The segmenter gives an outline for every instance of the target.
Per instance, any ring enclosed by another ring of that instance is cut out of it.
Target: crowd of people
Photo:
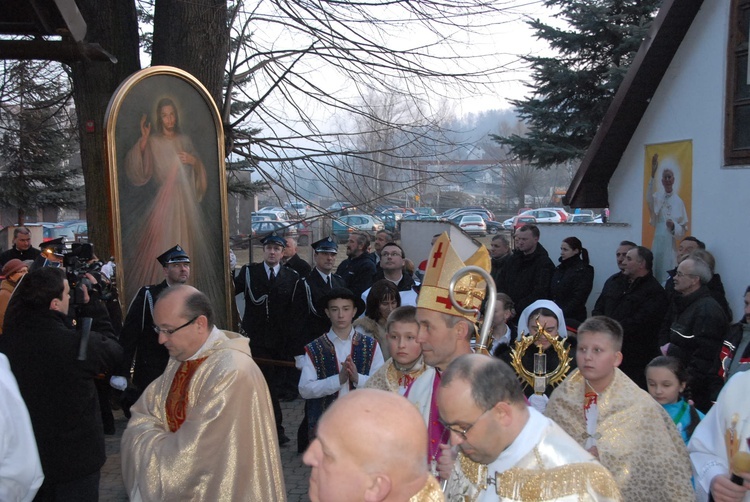
[[[495,236],[489,247],[456,250],[447,233],[433,236],[431,253],[416,267],[388,231],[371,236],[352,232],[346,245],[346,257],[334,271],[339,246],[329,237],[313,243],[313,264],[299,257],[294,239],[271,234],[262,239],[263,259],[233,271],[235,294],[244,297],[244,314],[235,333],[214,325],[213,309],[206,295],[190,286],[192,260],[178,244],[155,258],[165,275],[162,283],[140,287],[121,324],[110,317],[95,275],[83,287],[56,265],[59,259],[34,252],[26,229],[17,228],[13,248],[0,256],[4,278],[0,292],[0,391],[4,405],[0,418],[4,439],[0,458],[0,500],[97,500],[109,406],[108,385],[122,393],[121,405],[129,420],[121,444],[123,480],[130,500],[286,500],[279,448],[289,443],[280,401],[305,399],[305,416],[297,431],[297,449],[311,470],[309,495],[312,501],[565,500],[750,500],[750,470],[735,458],[750,451],[750,410],[745,403],[750,364],[750,287],[746,293],[744,317],[734,325],[713,258],[699,239],[688,236],[679,244],[677,264],[664,285],[653,275],[654,257],[648,248],[623,240],[615,252],[618,271],[608,278],[590,313],[587,308],[595,274],[586,249],[576,236],[563,239],[557,267],[539,241],[540,228],[527,224],[515,233],[513,250],[504,234]],[[485,279],[471,274],[459,281],[451,299],[450,282],[467,264],[482,268],[494,279],[497,292],[494,312],[485,312]],[[493,326],[486,354],[474,353],[481,322]],[[83,290],[83,301],[70,302],[70,287]],[[547,377],[558,367],[564,370],[555,381]]]

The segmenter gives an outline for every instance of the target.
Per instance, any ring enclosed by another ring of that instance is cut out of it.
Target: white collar
[[[348,336],[346,340],[342,340],[334,331],[332,327],[327,334],[328,337],[331,342],[336,342],[337,340],[341,342],[344,342],[351,341],[353,335],[355,331],[353,325]]]
[[[488,472],[490,476],[494,476],[494,472],[503,472],[513,467],[537,445],[542,438],[546,428],[549,423],[549,419],[531,407],[527,407],[529,414],[529,418],[520,433],[510,445],[492,462],[488,466]]]
[[[325,282],[327,282],[328,278],[332,275],[330,274],[326,274],[320,270],[316,267],[315,268],[315,269],[319,274],[324,281]]]
[[[209,334],[206,340],[194,355],[186,360],[192,360],[200,358],[204,352],[205,352],[219,339],[223,336],[223,332],[214,326],[212,330]]]

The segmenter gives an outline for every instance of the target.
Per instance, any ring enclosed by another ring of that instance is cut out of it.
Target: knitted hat
[[[459,256],[459,252],[452,246],[448,233],[443,233],[434,244],[428,260],[425,276],[420,289],[417,307],[457,316],[464,317],[472,322],[476,322],[477,314],[464,314],[455,309],[449,297],[449,285],[454,275],[462,268],[468,266],[477,266],[489,272],[490,268],[490,257],[486,247],[473,245],[470,249],[464,251],[463,256]],[[483,278],[476,274],[466,274],[457,283],[454,289],[455,297],[462,307],[479,309],[486,295],[486,284]]]
[[[24,267],[26,266],[21,260],[17,259],[11,259],[3,266],[2,271],[2,275],[7,278]]]

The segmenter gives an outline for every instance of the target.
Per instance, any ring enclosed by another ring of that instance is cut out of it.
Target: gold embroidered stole
[[[168,426],[171,432],[176,432],[184,422],[186,418],[186,412],[189,400],[188,391],[189,385],[193,375],[198,368],[208,357],[204,357],[195,360],[183,361],[174,376],[170,388],[166,401],[166,414]]]

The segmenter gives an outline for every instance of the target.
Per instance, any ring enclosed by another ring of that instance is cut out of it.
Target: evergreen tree
[[[532,91],[529,98],[512,101],[519,117],[527,123],[529,130],[525,136],[514,134],[506,136],[492,135],[493,139],[510,148],[512,154],[540,168],[545,168],[571,160],[580,159],[591,142],[613,98],[649,27],[662,0],[545,0],[545,7],[560,9],[557,18],[566,22],[566,27],[551,26],[537,19],[529,22],[539,39],[547,41],[556,54],[552,56],[528,56],[524,58],[532,69],[533,83],[528,86]]]
[[[4,207],[18,208],[18,224],[23,224],[28,210],[45,207],[77,207],[84,201],[84,190],[80,170],[71,167],[71,158],[77,150],[76,126],[71,117],[72,100],[67,83],[68,79],[60,65],[34,61],[5,62],[0,113],[0,202]]]

